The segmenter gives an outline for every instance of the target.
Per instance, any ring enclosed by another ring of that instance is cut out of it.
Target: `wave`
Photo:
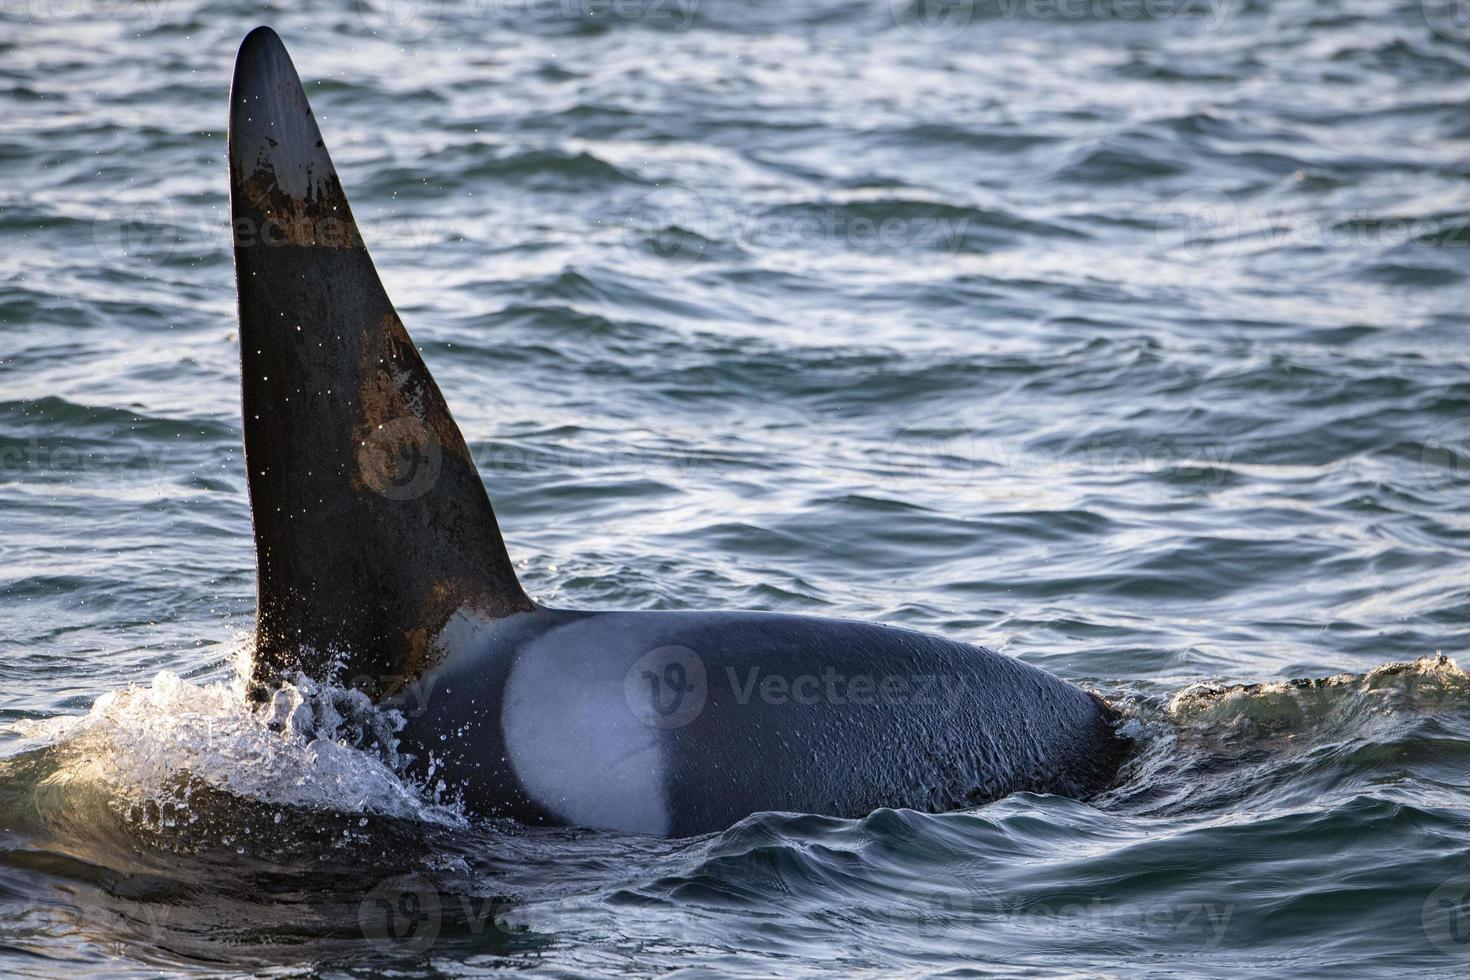
[[[99,698],[85,715],[15,720],[3,731],[14,742],[3,764],[13,775],[18,766],[41,767],[37,786],[105,790],[117,806],[160,827],[194,819],[189,800],[200,789],[260,804],[351,815],[368,814],[443,826],[467,825],[447,786],[419,787],[399,776],[406,762],[395,749],[402,716],[375,707],[362,692],[295,677],[268,704],[252,705],[243,694],[244,646],[232,679],[196,682],[167,671]],[[1121,732],[1139,743],[1115,787],[1101,798],[1103,809],[1127,808],[1183,790],[1193,797],[1201,773],[1221,774],[1233,766],[1251,770],[1254,778],[1322,752],[1418,738],[1427,722],[1470,728],[1470,676],[1448,657],[1439,653],[1410,662],[1388,662],[1364,673],[1250,684],[1193,684],[1166,698],[1129,691],[1112,695],[1125,717]]]
[[[1239,829],[1284,782],[1316,780],[1298,796],[1315,799],[1342,759],[1323,764],[1322,753],[1345,753],[1358,771],[1382,773],[1431,722],[1470,724],[1470,674],[1439,656],[1320,679],[1233,685],[1194,684],[1166,698],[1124,695],[1125,731],[1140,742],[1118,789],[1091,803],[1023,793],[972,811],[936,814],[884,809],[857,820],[789,813],[757,813],[725,831],[683,842],[478,821],[398,776],[392,738],[398,722],[356,692],[295,680],[270,705],[251,707],[238,679],[197,683],[167,672],[100,698],[84,716],[13,722],[14,751],[0,762],[0,907],[36,902],[38,880],[60,886],[39,931],[65,929],[88,951],[117,946],[162,965],[275,964],[331,954],[347,961],[419,956],[432,945],[438,955],[526,956],[545,947],[568,916],[615,914],[625,934],[665,930],[671,909],[692,917],[671,962],[747,919],[762,928],[762,949],[774,957],[799,952],[834,902],[842,902],[844,926],[893,931],[897,941],[959,957],[988,924],[1005,923],[997,953],[1020,962],[1038,948],[1062,957],[1094,931],[1150,942],[1152,917],[1171,914],[1179,949],[1220,938],[1274,903],[1299,903],[1310,887],[1284,894],[1247,882],[1195,890],[1176,870],[1240,848]],[[1326,862],[1343,845],[1358,855],[1383,833],[1414,834],[1437,820],[1427,800],[1400,806],[1357,785],[1341,786],[1341,799],[1316,809],[1269,808],[1270,839]],[[1222,802],[1225,783],[1237,794],[1234,809],[1165,833],[1159,819]],[[1395,885],[1395,902],[1419,901],[1413,882]],[[1155,840],[1137,844],[1141,823]]]
[[[1105,808],[1153,815],[1289,805],[1390,788],[1412,773],[1430,778],[1453,757],[1470,755],[1470,677],[1450,658],[1438,653],[1409,662],[1388,662],[1364,673],[1253,684],[1188,686],[1162,703],[1146,697],[1126,696],[1120,702],[1127,719],[1122,731],[1138,740],[1140,748],[1121,771],[1119,783],[1098,802]]]
[[[9,732],[21,740],[22,754],[44,754],[48,770],[39,783],[46,787],[72,787],[107,791],[114,807],[156,830],[200,819],[192,800],[202,790],[263,804],[347,814],[369,814],[455,826],[464,821],[453,805],[425,797],[425,793],[400,777],[394,738],[403,718],[375,707],[362,692],[319,684],[301,676],[282,688],[268,705],[250,706],[240,680],[198,683],[163,670],[146,685],[134,685],[98,698],[86,715],[14,722]]]

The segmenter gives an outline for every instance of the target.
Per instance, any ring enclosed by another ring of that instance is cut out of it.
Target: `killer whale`
[[[350,684],[405,715],[399,746],[412,776],[447,789],[472,814],[654,835],[684,836],[722,829],[755,812],[776,810],[859,817],[883,806],[940,811],[971,806],[1022,790],[1086,797],[1108,784],[1126,746],[1104,701],[1039,669],[978,646],[888,626],[771,613],[702,611],[581,612],[540,607],[521,588],[474,461],[441,393],[378,279],[296,72],[276,33],[262,26],[246,36],[236,60],[228,130],[231,210],[240,331],[244,449],[257,556],[257,615],[250,688],[262,700],[297,672]]]

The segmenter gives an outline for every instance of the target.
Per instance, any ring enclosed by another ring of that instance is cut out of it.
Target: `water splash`
[[[1230,810],[1243,805],[1288,807],[1366,793],[1395,795],[1399,786],[1421,781],[1416,803],[1430,799],[1424,786],[1444,779],[1433,771],[1445,762],[1444,736],[1470,737],[1470,676],[1448,657],[1438,654],[1407,662],[1388,662],[1364,673],[1231,686],[1194,684],[1165,700],[1133,695],[1118,703],[1125,717],[1121,731],[1136,740],[1138,748],[1122,769],[1116,786],[1094,802],[1104,809],[1156,815]]]
[[[362,692],[317,683],[301,675],[292,679],[265,705],[250,705],[239,680],[196,683],[164,670],[145,685],[134,685],[100,696],[86,715],[15,723],[11,728],[27,749],[48,749],[55,757],[55,769],[43,780],[46,785],[91,785],[105,789],[117,807],[133,814],[167,814],[162,821],[193,820],[190,799],[200,787],[261,803],[351,814],[367,814],[450,825],[464,823],[459,811],[427,795],[402,776],[395,735],[402,725],[401,715],[375,707]]]
[[[1310,735],[1309,744],[1354,733],[1363,738],[1376,723],[1397,724],[1405,717],[1445,710],[1462,711],[1470,707],[1470,677],[1449,657],[1438,654],[1407,662],[1388,662],[1362,674],[1343,674],[1322,678],[1232,686],[1192,685],[1176,694],[1166,706],[1166,715],[1183,730],[1219,743],[1266,739],[1280,742],[1279,748],[1288,749],[1297,736]]]

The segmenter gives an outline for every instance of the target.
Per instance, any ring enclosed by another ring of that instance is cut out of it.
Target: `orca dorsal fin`
[[[263,26],[247,35],[236,58],[228,133],[231,201],[240,332],[245,455],[257,553],[257,627],[253,679],[257,692],[295,669],[320,679],[332,674],[381,697],[395,690],[434,660],[436,634],[457,611],[468,609],[491,619],[534,608],[517,581],[482,481],[444,400],[387,296],[361,238],[296,72],[278,35]]]

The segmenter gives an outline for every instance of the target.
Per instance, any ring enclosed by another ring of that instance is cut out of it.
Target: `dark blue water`
[[[1455,664],[1470,635],[1470,22],[1454,4],[1323,0],[916,0],[374,0],[260,7],[193,0],[13,0],[0,7],[0,947],[0,974],[463,975],[525,969],[556,975],[715,975],[1460,976],[1470,973],[1470,680]],[[381,273],[472,446],[528,592],[546,603],[593,608],[757,608],[875,619],[987,644],[1105,694],[1124,710],[1137,746],[1115,789],[1090,803],[1025,794],[964,814],[881,811],[861,820],[764,813],[714,837],[669,841],[479,823],[394,773],[391,752],[358,749],[360,719],[327,717],[315,735],[272,729],[245,708],[236,685],[253,618],[253,555],[243,473],[223,129],[233,49],[262,20],[291,47]]]

